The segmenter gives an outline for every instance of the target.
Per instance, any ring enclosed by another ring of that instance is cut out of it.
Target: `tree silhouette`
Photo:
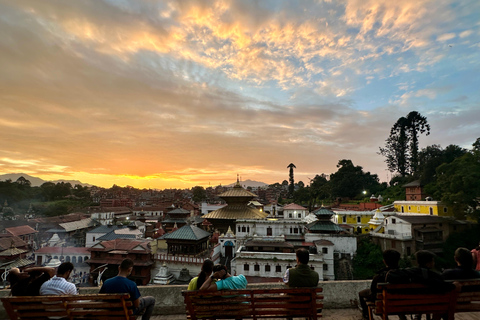
[[[289,172],[289,197],[292,198],[294,193],[294,168],[296,168],[296,166],[292,163],[291,163],[286,167],[290,169]]]
[[[418,135],[421,134],[426,133],[426,135],[430,135],[430,126],[427,122],[427,118],[422,115],[416,111],[411,111],[407,116],[407,122],[410,141],[410,169],[411,173],[415,175],[417,172],[419,162],[418,155]]]

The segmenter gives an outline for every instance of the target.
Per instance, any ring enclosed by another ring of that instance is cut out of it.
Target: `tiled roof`
[[[103,241],[97,244],[93,247],[88,249],[91,251],[97,251],[91,249],[103,249],[107,251],[114,250],[123,250],[130,251],[135,249],[137,251],[141,249],[140,251],[149,252],[151,251],[149,247],[149,240],[141,240],[119,239],[115,239],[108,241]]]
[[[314,241],[315,244],[320,245],[325,245],[332,246],[335,244],[331,242],[331,241],[323,239],[319,240]]]
[[[0,264],[0,268],[3,269],[9,269],[17,267],[18,268],[34,264],[35,262],[36,261],[21,258],[13,261],[9,261],[2,264]]]
[[[66,232],[74,231],[76,230],[83,229],[87,228],[92,225],[92,219],[90,218],[80,220],[71,222],[62,223],[58,224],[63,228],[64,228]]]
[[[190,211],[188,210],[186,210],[182,208],[177,208],[175,209],[174,209],[168,212],[168,214],[190,214]]]
[[[89,255],[90,253],[87,247],[43,247],[35,251],[36,254],[41,254],[39,253],[46,254],[62,254],[60,253],[67,254],[85,254]]]
[[[0,256],[4,256],[9,257],[22,254],[28,252],[28,250],[20,249],[14,247],[12,248],[11,248],[4,250],[0,252]]]
[[[18,248],[18,247],[22,247],[27,246],[27,245],[28,244],[18,237],[14,236],[11,236],[7,237],[0,237],[0,251],[6,250],[12,246],[12,242],[13,240],[13,245]]]
[[[312,212],[317,216],[331,216],[335,214],[334,212],[326,208],[324,208],[322,207]]]
[[[285,210],[308,210],[304,207],[294,203],[291,203],[286,205],[282,208]]]
[[[88,233],[106,233],[110,232],[114,230],[117,230],[119,227],[115,225],[102,225],[94,229],[89,231]]]
[[[338,232],[345,231],[345,230],[336,224],[331,221],[323,221],[319,220],[307,225],[307,229],[311,231],[327,231],[332,232],[330,231]]]
[[[216,210],[202,216],[203,218],[210,219],[229,219],[233,220],[240,219],[264,219],[269,215],[263,212],[262,212],[255,208],[247,207],[249,206],[238,204],[233,205],[229,205]]]
[[[186,224],[188,225],[183,226],[177,230],[163,236],[162,239],[167,239],[188,240],[200,240],[208,237],[212,234],[208,232],[193,225]]]
[[[38,231],[27,225],[25,225],[21,226],[8,228],[4,229],[9,233],[15,236],[27,235],[28,234],[37,233]]]

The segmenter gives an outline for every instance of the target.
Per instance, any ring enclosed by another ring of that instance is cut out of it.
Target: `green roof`
[[[345,231],[345,230],[336,224],[331,221],[316,221],[307,225],[307,229],[311,231],[319,231],[338,232]]]
[[[188,225],[183,226],[177,230],[168,234],[166,234],[161,238],[163,239],[190,240],[200,240],[208,237],[212,234],[208,232],[193,225],[192,225],[186,224]]]
[[[334,212],[326,208],[322,207],[312,212],[317,216],[331,216],[335,214]]]

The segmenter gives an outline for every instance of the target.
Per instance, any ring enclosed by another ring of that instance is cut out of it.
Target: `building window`
[[[265,272],[270,272],[271,270],[271,269],[270,265],[265,265]]]
[[[292,218],[292,213],[289,213],[289,218]]]
[[[396,224],[396,219],[394,218],[392,218],[392,224]]]
[[[301,213],[299,213],[298,216],[298,218],[301,218]]]
[[[361,217],[359,216],[357,216],[357,223],[361,223]]]
[[[404,206],[401,206],[401,212],[404,213]]]
[[[292,234],[293,233],[293,229],[291,227],[290,229],[290,234]]]
[[[246,227],[244,226],[242,226],[242,232],[246,232]]]
[[[324,247],[322,249],[322,253],[324,254],[328,254],[328,248]]]
[[[344,216],[342,216],[342,222],[345,223],[347,222],[347,218],[346,215]]]
[[[273,232],[273,229],[270,227],[268,227],[267,230],[267,236],[272,236]]]
[[[323,264],[323,269],[324,271],[328,271],[328,265],[327,264]]]
[[[411,206],[408,206],[408,211],[411,211]]]
[[[275,272],[281,272],[281,266],[279,265],[277,265],[275,269]]]
[[[444,213],[447,213],[448,212],[448,208],[446,207],[444,207],[443,210]]]
[[[294,228],[294,233],[297,234],[298,234],[298,228]]]
[[[420,212],[420,206],[417,206],[417,212]]]
[[[257,264],[255,264],[254,267],[254,271],[260,271],[260,266]]]
[[[433,215],[433,208],[431,207],[429,207],[429,214],[432,215]]]
[[[249,234],[250,230],[249,226],[247,226],[247,227],[247,231]]]
[[[244,271],[249,271],[249,265],[248,264],[244,264]]]
[[[96,238],[97,237],[93,236],[93,240],[92,241],[94,242]]]
[[[242,227],[238,226],[238,232],[241,232],[241,228]]]

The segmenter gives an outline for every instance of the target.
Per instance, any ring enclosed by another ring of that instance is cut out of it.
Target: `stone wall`
[[[319,287],[323,287],[324,299],[324,309],[349,308],[354,307],[358,298],[358,292],[370,286],[370,280],[359,280],[357,281],[328,281],[319,283]],[[154,285],[150,286],[139,286],[142,296],[153,296],[156,300],[154,314],[180,314],[185,312],[183,297],[180,291],[186,290],[187,286]],[[283,283],[262,283],[248,285],[248,288],[271,288],[284,287]],[[98,292],[99,288],[80,288],[80,294],[94,293]],[[8,319],[2,304],[0,307],[0,320]],[[4,297],[9,295],[9,290],[0,290],[0,297]]]

